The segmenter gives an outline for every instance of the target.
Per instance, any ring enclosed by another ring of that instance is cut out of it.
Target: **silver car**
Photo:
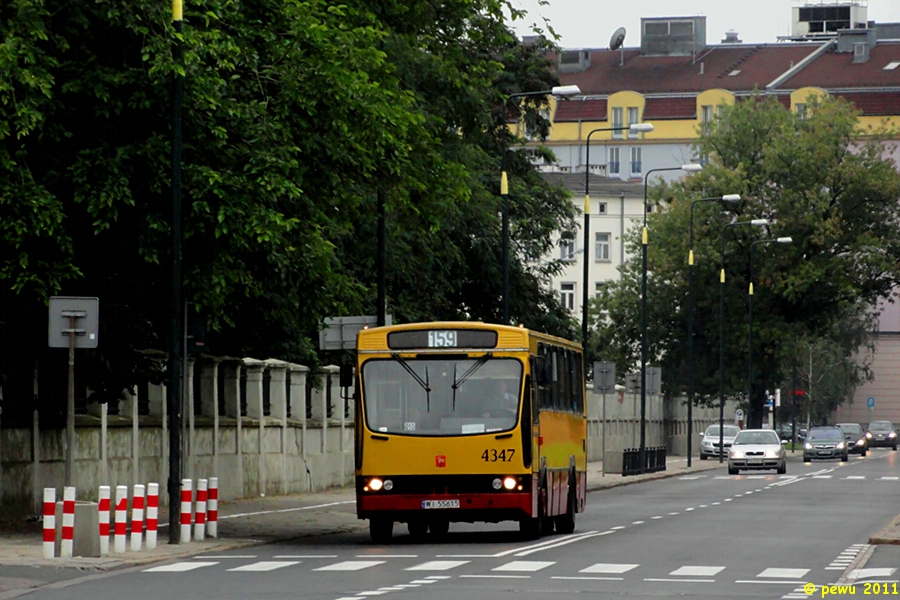
[[[700,449],[700,456],[701,460],[706,460],[711,457],[718,457],[720,453],[719,444],[720,433],[718,425],[710,425],[706,430],[701,440]],[[726,453],[731,446],[735,437],[740,431],[739,427],[731,425],[725,425],[722,432],[723,442]]]
[[[741,431],[735,438],[728,456],[728,468],[729,474],[737,474],[742,470],[776,469],[778,474],[786,474],[786,453],[777,433],[773,430],[759,429],[749,429]]]

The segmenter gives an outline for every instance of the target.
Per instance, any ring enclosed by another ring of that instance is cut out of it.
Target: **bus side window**
[[[584,414],[584,385],[582,356],[577,354],[575,356],[575,410],[577,414],[582,415]]]

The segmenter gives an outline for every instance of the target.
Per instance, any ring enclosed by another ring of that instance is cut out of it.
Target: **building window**
[[[599,233],[595,233],[595,260],[598,262],[610,262],[610,242],[611,234],[598,232]]]
[[[617,146],[609,149],[609,167],[608,171],[610,175],[618,175],[620,172],[620,150]]]
[[[612,112],[613,128],[619,128],[623,127],[623,109],[620,107],[613,107]],[[623,137],[621,129],[620,131],[613,131],[613,137],[619,139]]]
[[[599,202],[597,206],[597,213],[600,214],[607,214],[607,203],[605,202]]]
[[[642,164],[641,160],[642,152],[640,147],[632,147],[631,151],[630,172],[632,176],[640,176],[642,172]]]
[[[701,128],[703,134],[708,134],[710,125],[714,117],[714,107],[711,105],[705,105],[701,107]]]
[[[561,283],[561,301],[564,307],[570,310],[574,310],[575,306],[575,283]]]
[[[568,239],[565,238],[560,240],[559,244],[560,246],[560,258],[565,261],[575,261],[575,240],[570,238]]]
[[[796,103],[796,111],[798,118],[805,121],[808,117],[807,105],[804,103]]]
[[[627,124],[628,126],[639,123],[638,111],[638,107],[628,107],[628,120]],[[628,138],[638,138],[638,132],[636,131],[628,130]]]
[[[598,298],[606,287],[607,287],[608,283],[607,281],[603,281],[601,282],[596,282],[595,285],[595,298]]]

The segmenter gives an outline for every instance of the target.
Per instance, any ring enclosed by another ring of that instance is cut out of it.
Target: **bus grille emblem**
[[[438,468],[445,468],[446,466],[446,456],[444,455],[436,455],[435,458],[435,467]]]

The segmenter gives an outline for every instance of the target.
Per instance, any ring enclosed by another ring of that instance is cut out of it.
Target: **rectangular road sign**
[[[69,331],[74,330],[75,348],[96,348],[98,344],[99,302],[98,297],[71,297],[55,296],[50,298],[48,325],[48,346],[54,348],[68,348],[70,339]]]

